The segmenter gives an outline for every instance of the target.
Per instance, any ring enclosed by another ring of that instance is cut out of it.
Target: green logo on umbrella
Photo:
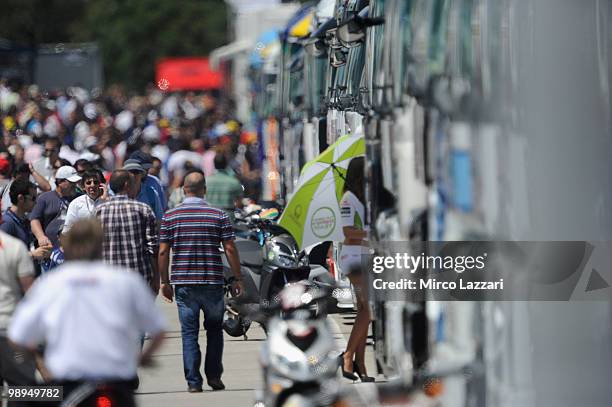
[[[321,238],[325,238],[329,236],[333,231],[335,227],[336,223],[336,218],[335,214],[331,208],[327,207],[321,207],[314,212],[311,219],[311,228],[312,232],[316,237]]]

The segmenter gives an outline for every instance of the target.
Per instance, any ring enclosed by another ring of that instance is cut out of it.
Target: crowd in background
[[[18,85],[0,79],[0,127],[2,134],[0,141],[0,188],[8,183],[13,174],[19,169],[25,172],[24,164],[32,164],[37,173],[49,182],[49,187],[38,178],[34,179],[41,191],[53,189],[54,171],[62,165],[78,166],[83,163],[103,170],[107,180],[111,171],[121,167],[134,152],[140,151],[150,155],[154,163],[152,174],[159,178],[169,197],[180,187],[185,173],[192,169],[201,169],[207,177],[215,172],[214,157],[220,154],[224,155],[230,168],[245,187],[245,195],[256,200],[260,193],[260,157],[256,134],[243,131],[242,124],[232,118],[232,101],[209,93],[190,92],[166,94],[151,85],[143,95],[132,95],[115,85],[105,90],[89,92],[78,87],[50,92],[43,91],[35,85]],[[51,148],[45,149],[47,142],[60,150],[54,156]],[[170,207],[176,204],[175,200],[169,200]]]
[[[76,220],[94,215],[94,208],[117,192],[108,186],[112,172],[121,169],[134,173],[137,185],[135,199],[150,206],[159,223],[167,210],[179,205],[184,198],[183,182],[186,175],[194,171],[201,171],[208,183],[207,199],[212,206],[225,210],[233,220],[233,209],[241,207],[243,198],[258,200],[261,189],[260,150],[256,135],[244,130],[241,123],[232,118],[232,101],[211,92],[164,93],[152,86],[147,88],[144,95],[129,94],[119,86],[112,86],[103,91],[88,91],[79,87],[47,92],[34,85],[23,85],[0,79],[0,208],[2,215],[0,229],[22,240],[30,250],[42,273],[63,262],[60,241],[61,232],[65,233]]]

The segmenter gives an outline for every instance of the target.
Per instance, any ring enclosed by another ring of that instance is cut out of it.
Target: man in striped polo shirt
[[[219,249],[222,244],[229,263],[236,280],[234,289],[237,296],[243,291],[238,252],[234,243],[234,232],[228,216],[224,211],[210,206],[204,199],[206,188],[204,174],[194,172],[185,177],[183,188],[186,196],[182,204],[166,212],[162,219],[160,232],[159,268],[161,275],[161,288],[163,297],[171,303],[175,290],[181,328],[184,370],[189,392],[202,392],[203,379],[200,372],[201,354],[198,342],[200,311],[204,311],[204,325],[207,335],[206,355],[204,369],[208,384],[214,390],[223,390],[225,386],[221,380],[222,369],[223,335],[222,326],[224,311],[224,280],[223,265]],[[173,253],[170,279],[168,271],[170,248]]]

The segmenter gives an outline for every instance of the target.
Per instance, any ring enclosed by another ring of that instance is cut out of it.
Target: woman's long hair
[[[343,192],[349,191],[356,195],[357,198],[365,205],[365,157],[356,157],[351,160],[348,166],[346,174]]]

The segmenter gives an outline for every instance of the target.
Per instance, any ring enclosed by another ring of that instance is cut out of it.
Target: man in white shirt
[[[80,196],[71,201],[68,207],[62,233],[64,234],[68,232],[74,223],[80,220],[95,217],[95,208],[101,203],[107,200],[108,197],[106,185],[101,182],[101,175],[98,171],[92,170],[88,170],[83,173],[82,178],[82,187],[86,194]]]
[[[162,343],[164,332],[164,322],[154,303],[154,297],[141,276],[122,268],[105,264],[101,261],[103,232],[100,223],[95,219],[79,220],[62,239],[67,261],[58,270],[39,279],[17,308],[8,331],[9,339],[19,347],[32,350],[41,343],[46,343],[45,364],[54,382],[66,386],[64,397],[81,382],[96,381],[106,381],[130,383],[136,378],[138,364],[144,365],[150,362],[152,354]],[[141,336],[147,331],[151,338],[150,344],[141,352]]]
[[[30,385],[35,384],[35,366],[34,359],[23,353],[15,350],[9,346],[6,333],[9,323],[18,303],[34,281],[34,269],[33,264],[25,244],[20,240],[0,231],[0,389],[5,381],[10,385]]]

